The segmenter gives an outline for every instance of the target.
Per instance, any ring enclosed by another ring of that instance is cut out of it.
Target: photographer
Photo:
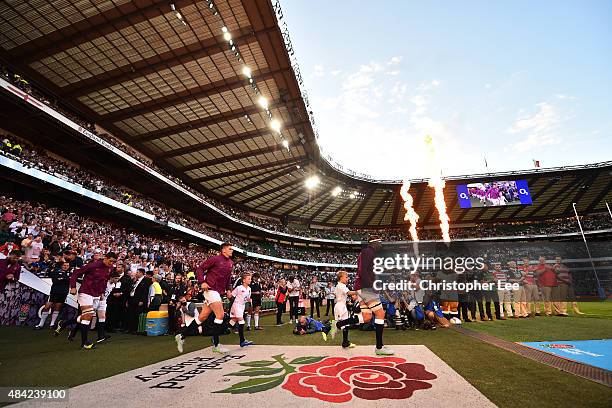
[[[325,316],[327,317],[329,315],[330,309],[333,317],[334,313],[335,293],[335,286],[333,286],[333,282],[330,280],[327,284],[326,288],[324,290],[326,302],[326,309]]]
[[[188,295],[184,296],[181,296],[176,306],[176,310],[179,312],[184,326],[188,326],[195,317],[198,312],[196,307],[196,303],[190,301],[191,297]]]
[[[189,292],[188,294],[180,297],[176,306],[176,316],[180,317],[181,323],[176,322],[176,324],[170,323],[179,327],[179,334],[176,335],[178,352],[182,353],[184,341],[178,341],[184,334],[199,313],[194,302],[191,301],[191,295]],[[203,329],[201,325],[198,325],[197,331],[201,334]]]
[[[329,322],[321,322],[313,318],[305,316],[300,316],[297,323],[293,330],[293,334],[298,335],[306,335],[313,334],[317,332],[321,332],[323,337],[324,341],[327,341],[327,335],[330,331],[331,327]]]
[[[319,300],[320,292],[320,287],[316,276],[313,276],[308,290],[308,294],[310,302],[310,317],[312,318],[316,307],[317,318],[320,318]]]

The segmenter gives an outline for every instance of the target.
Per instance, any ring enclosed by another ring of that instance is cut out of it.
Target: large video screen
[[[531,205],[532,201],[526,180],[517,180],[515,181],[494,181],[457,185],[457,191],[461,208],[473,208],[494,207],[514,205]]]

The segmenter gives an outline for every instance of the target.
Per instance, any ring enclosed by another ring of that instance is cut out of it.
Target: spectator
[[[0,260],[0,293],[5,289],[6,285],[15,283],[19,281],[21,270],[21,266],[19,263],[19,257],[21,256],[21,252],[18,250],[12,250],[9,254],[7,258]]]
[[[139,316],[146,310],[147,304],[148,289],[150,285],[148,285],[145,276],[145,269],[139,268],[135,273],[133,286],[128,299],[128,311],[127,309],[128,317],[127,316],[128,324],[128,333],[132,334],[136,334],[138,329]]]
[[[334,313],[335,291],[335,286],[334,286],[332,281],[328,281],[327,285],[325,289],[326,309],[325,316],[327,317],[329,315],[330,309],[333,317]]]
[[[281,278],[278,283],[278,287],[276,293],[275,300],[277,308],[276,321],[276,325],[279,326],[283,324],[282,319],[282,314],[285,313],[285,307],[287,295],[288,288],[285,280]]]
[[[162,289],[160,283],[162,277],[158,274],[154,274],[152,280],[152,282],[149,288],[149,311],[158,311],[162,303]]]
[[[313,276],[308,290],[308,294],[310,302],[310,316],[312,319],[314,311],[316,307],[317,318],[320,318],[319,302],[319,298],[320,288],[316,277]]]

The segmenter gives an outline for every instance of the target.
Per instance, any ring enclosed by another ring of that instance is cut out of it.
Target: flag
[[[533,159],[534,167],[539,168],[540,168],[540,161],[538,160]]]
[[[488,165],[486,157],[484,157],[484,160],[486,169],[488,169]]]

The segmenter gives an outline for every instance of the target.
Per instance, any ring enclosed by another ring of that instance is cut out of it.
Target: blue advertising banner
[[[526,180],[516,180],[516,185],[518,192],[519,197],[521,204],[527,205],[531,205],[532,203],[532,199],[530,195],[530,193],[527,182]]]
[[[467,185],[463,184],[464,185],[457,185],[456,187],[459,199],[460,208],[471,208],[470,196],[469,195]]]
[[[608,370],[612,370],[612,339],[603,339],[601,340],[565,341],[541,342],[524,342],[520,344],[561,357]]]

